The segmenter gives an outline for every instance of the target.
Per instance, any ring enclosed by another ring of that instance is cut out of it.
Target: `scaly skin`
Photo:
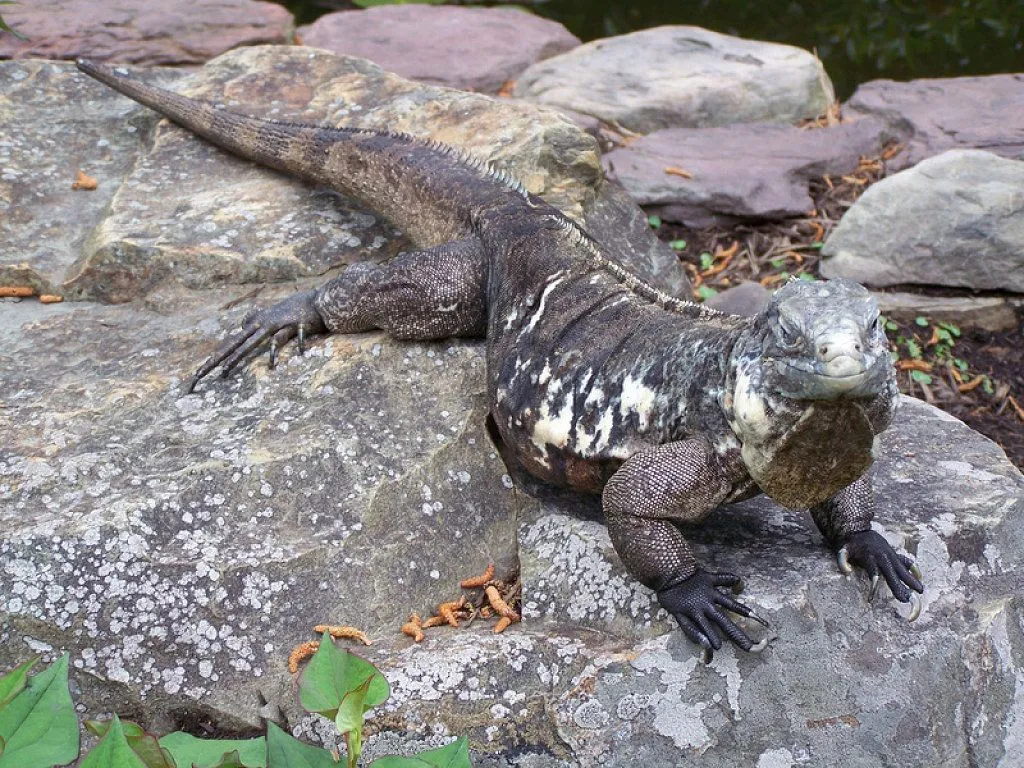
[[[738,592],[743,582],[733,574],[709,572],[698,563],[677,524],[700,521],[715,507],[764,492],[787,506],[808,509],[845,570],[858,565],[872,578],[872,596],[882,576],[897,599],[906,602],[924,589],[913,563],[870,529],[874,508],[868,476],[875,436],[888,426],[896,402],[895,380],[874,299],[858,284],[790,282],[753,319],[730,316],[664,295],[624,269],[576,224],[508,178],[442,145],[395,134],[260,120],[236,114],[141,83],[107,67],[79,61],[81,70],[233,153],[357,197],[405,231],[419,248],[384,266],[357,264],[323,286],[249,315],[241,330],[225,341],[192,377],[188,390],[220,365],[224,376],[256,350],[269,343],[271,366],[286,341],[323,333],[385,329],[398,339],[486,337],[490,410],[510,459],[543,480],[587,493],[600,493],[613,544],[630,573],[658,593],[660,601],[707,657],[727,639],[746,651],[761,649],[727,613],[760,620],[721,587]]]

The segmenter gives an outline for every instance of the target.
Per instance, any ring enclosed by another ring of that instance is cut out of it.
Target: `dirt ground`
[[[1017,467],[1024,468],[1024,362],[1020,361],[1024,343],[1024,318],[1019,314],[1016,330],[997,333],[957,326],[940,317],[918,317],[909,323],[888,319],[887,331],[896,360],[900,390],[925,400],[950,413],[999,444]],[[781,223],[741,224],[696,231],[651,219],[658,235],[677,250],[694,286],[694,298],[703,299],[745,280],[755,280],[770,288],[791,277],[819,277],[820,247],[834,226],[867,187],[885,175],[885,162],[900,149],[894,144],[878,158],[863,159],[856,172],[840,177],[823,177],[810,185],[815,207],[804,218]]]

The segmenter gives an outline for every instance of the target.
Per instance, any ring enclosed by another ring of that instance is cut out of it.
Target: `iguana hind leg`
[[[250,313],[243,322],[243,327],[223,342],[191,379],[187,391],[192,392],[199,381],[221,364],[224,377],[245,358],[269,341],[270,367],[274,367],[279,347],[297,336],[301,354],[306,336],[332,332],[355,332],[381,328],[396,338],[425,340],[452,337],[483,337],[486,331],[486,263],[480,242],[474,236],[422,250],[403,253],[386,265],[354,264],[319,289],[296,294],[268,308]]]

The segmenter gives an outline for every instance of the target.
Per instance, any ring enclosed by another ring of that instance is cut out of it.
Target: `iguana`
[[[631,575],[656,592],[659,602],[709,658],[726,638],[745,650],[762,650],[768,637],[755,643],[729,613],[766,623],[733,597],[743,588],[739,576],[709,570],[695,559],[679,525],[699,522],[718,506],[764,493],[787,507],[808,509],[846,573],[856,564],[870,575],[872,597],[881,575],[898,601],[913,601],[911,620],[921,605],[911,591],[924,592],[919,569],[870,527],[875,510],[868,476],[876,438],[890,423],[898,392],[877,305],[865,288],[849,281],[788,282],[753,319],[730,315],[666,295],[627,271],[579,225],[502,173],[441,143],[358,128],[322,127],[248,117],[145,84],[122,71],[80,60],[79,69],[234,154],[351,195],[389,219],[418,247],[383,265],[355,264],[316,290],[300,293],[254,313],[198,368],[187,391],[220,365],[224,376],[266,343],[272,368],[283,344],[296,337],[299,355],[310,335],[383,329],[398,340],[485,336],[489,407],[507,457],[541,480],[587,493],[599,493],[613,545]]]

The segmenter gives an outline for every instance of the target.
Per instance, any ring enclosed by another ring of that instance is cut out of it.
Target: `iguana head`
[[[761,357],[765,384],[768,390],[796,400],[827,400],[870,397],[881,391],[893,374],[890,356],[876,301],[864,287],[851,281],[837,279],[827,282],[793,280],[777,291],[768,304],[754,320],[754,328],[762,343]]]

